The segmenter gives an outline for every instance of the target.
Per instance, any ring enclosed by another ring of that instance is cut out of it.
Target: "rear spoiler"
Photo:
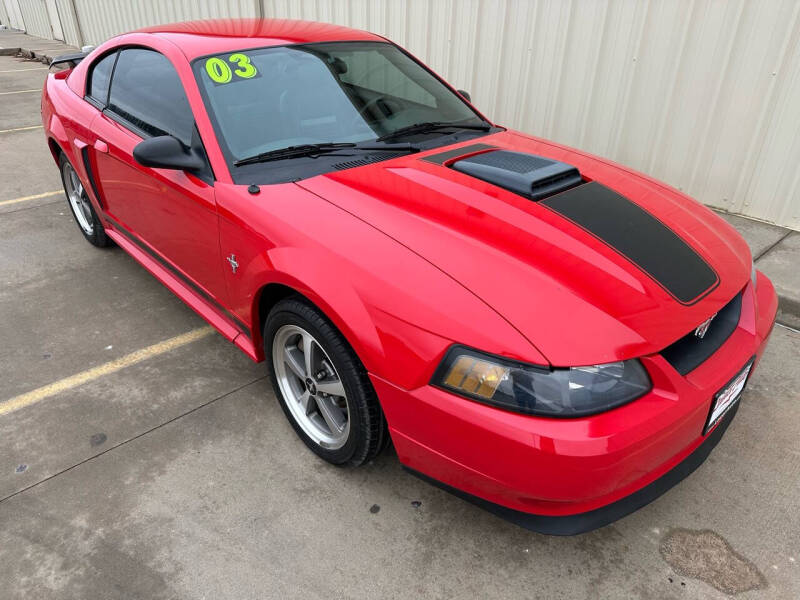
[[[73,68],[84,58],[88,55],[88,52],[78,52],[76,53],[66,54],[58,56],[52,59],[49,64],[49,68],[55,65],[64,64],[68,64],[69,68]]]

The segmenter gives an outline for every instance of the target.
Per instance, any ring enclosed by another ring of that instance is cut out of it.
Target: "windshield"
[[[261,153],[293,146],[331,142],[369,142],[415,123],[444,122],[456,124],[479,124],[484,122],[466,103],[426,69],[392,44],[377,42],[335,42],[257,49],[216,55],[195,60],[193,68],[222,147],[230,163]],[[424,135],[443,135],[441,131],[431,130]]]

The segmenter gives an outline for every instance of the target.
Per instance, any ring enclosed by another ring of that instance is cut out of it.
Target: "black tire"
[[[108,247],[113,245],[113,241],[108,237],[102,223],[97,214],[85,190],[87,186],[83,185],[84,190],[82,196],[88,201],[88,205],[91,213],[91,220],[92,230],[91,234],[87,233],[83,228],[80,223],[73,207],[69,200],[69,189],[65,177],[65,165],[69,165],[70,168],[77,173],[74,167],[63,152],[59,155],[59,167],[61,178],[70,211],[80,232],[88,242],[97,247]]]
[[[320,457],[334,465],[355,467],[368,462],[377,456],[388,444],[389,438],[387,424],[376,394],[368,377],[366,370],[352,349],[338,330],[318,309],[302,297],[292,296],[277,303],[267,317],[263,334],[265,355],[275,393],[287,418],[298,435],[309,448]],[[279,329],[286,325],[292,325],[302,328],[313,336],[330,359],[344,387],[350,424],[347,440],[341,448],[331,449],[321,446],[304,431],[287,405],[287,401],[279,385],[272,352],[274,338]]]

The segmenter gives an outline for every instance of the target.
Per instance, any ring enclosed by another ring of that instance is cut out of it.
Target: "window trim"
[[[155,136],[141,129],[107,106],[101,108],[102,114],[124,127],[124,128],[143,140],[148,139]]]

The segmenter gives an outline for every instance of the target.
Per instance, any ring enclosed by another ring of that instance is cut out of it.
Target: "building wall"
[[[456,86],[471,92],[474,103],[495,122],[605,156],[663,180],[712,206],[800,229],[800,2],[793,0],[474,0],[187,0],[164,2],[153,0],[57,0],[67,42],[96,44],[115,34],[146,25],[189,19],[260,16],[320,20],[371,30],[404,46]],[[49,28],[44,0],[19,0],[30,33],[47,37]],[[72,4],[74,11],[61,10]]]
[[[0,19],[2,19],[2,23],[7,25],[12,28],[24,30],[24,24],[21,11],[19,4],[19,0],[3,0],[3,9],[4,14],[0,14]]]
[[[139,0],[74,0],[77,14],[81,24],[86,44],[97,44],[114,35],[134,29],[156,24],[187,20],[232,17],[256,17],[257,13],[258,0]]]
[[[56,4],[63,31],[65,37],[64,41],[69,44],[77,47],[81,47],[85,44],[76,14],[76,9],[72,0],[56,0]]]
[[[40,37],[49,38],[53,37],[46,6],[45,0],[11,0],[18,2],[23,19],[26,31],[30,34]]]
[[[0,0],[0,24],[3,24],[9,27],[10,23],[10,18],[6,4],[7,0]]]

